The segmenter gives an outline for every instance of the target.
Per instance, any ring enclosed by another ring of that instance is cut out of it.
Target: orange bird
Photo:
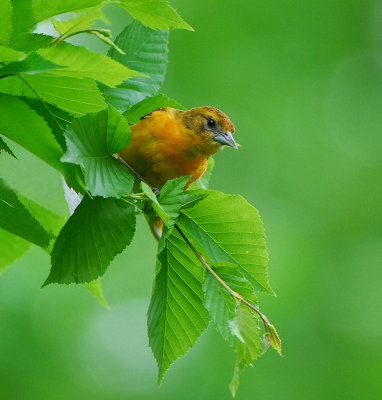
[[[185,188],[202,176],[207,166],[207,159],[225,146],[229,146],[238,149],[233,134],[235,129],[233,124],[223,112],[213,107],[199,107],[184,111],[168,107],[164,107],[153,111],[141,117],[141,121],[131,127],[132,136],[129,145],[120,151],[119,155],[136,173],[143,180],[152,187],[160,189],[166,181],[177,177],[189,175],[191,176]]]

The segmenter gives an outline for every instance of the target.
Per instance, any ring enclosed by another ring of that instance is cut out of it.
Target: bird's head
[[[197,107],[184,112],[183,116],[183,120],[188,129],[196,135],[196,145],[203,154],[209,157],[225,146],[229,146],[238,149],[237,145],[232,135],[234,134],[235,128],[232,122],[223,112],[216,108],[212,107]]]

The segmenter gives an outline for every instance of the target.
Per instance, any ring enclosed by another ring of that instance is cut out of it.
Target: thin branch
[[[193,252],[197,258],[206,268],[218,281],[234,298],[240,301],[244,304],[250,308],[256,313],[257,313],[262,321],[266,326],[270,325],[268,318],[262,313],[261,313],[259,309],[254,306],[246,300],[238,293],[233,290],[212,268],[207,262],[205,258],[192,244],[182,231],[176,223],[174,226],[183,239]]]

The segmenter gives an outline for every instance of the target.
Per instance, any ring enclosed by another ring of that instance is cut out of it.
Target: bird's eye
[[[207,123],[209,127],[215,127],[216,125],[216,121],[212,118],[208,118],[207,121]]]

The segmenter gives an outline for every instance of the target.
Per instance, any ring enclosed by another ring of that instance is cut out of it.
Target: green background
[[[284,359],[271,350],[243,373],[237,399],[382,399],[381,243],[382,101],[382,1],[361,0],[284,1],[173,0],[173,4],[196,32],[175,31],[170,34],[170,62],[163,92],[189,107],[208,105],[219,107],[228,114],[236,126],[236,139],[243,146],[237,151],[228,148],[216,156],[216,166],[211,187],[225,192],[242,194],[259,209],[265,224],[270,255],[270,278],[278,297],[261,296],[261,308],[276,325],[283,340]],[[112,309],[106,311],[83,287],[51,285],[39,290],[49,271],[49,258],[43,250],[34,248],[2,274],[0,280],[0,399],[18,399],[230,399],[229,387],[235,355],[211,327],[198,341],[195,347],[170,369],[160,390],[156,386],[156,365],[148,345],[146,330],[146,316],[155,265],[155,244],[141,220],[132,246],[114,260],[103,279],[104,293]],[[60,178],[49,167],[14,146],[22,162],[16,162],[6,155],[0,157],[0,168],[8,174],[12,186],[56,212],[67,213],[62,193]],[[127,15],[118,10],[107,9],[117,31],[126,23]]]

